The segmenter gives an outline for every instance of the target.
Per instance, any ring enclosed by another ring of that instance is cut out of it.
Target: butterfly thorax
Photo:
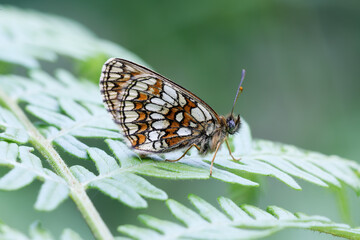
[[[219,116],[219,121],[213,128],[213,126],[209,124],[207,128],[205,130],[206,134],[204,134],[204,138],[200,140],[199,144],[200,148],[200,152],[201,154],[205,154],[209,152],[214,152],[216,149],[217,145],[219,142],[221,143],[226,139],[229,134],[232,135],[236,133],[240,128],[240,116],[238,116],[236,120],[232,114],[225,118],[224,116]],[[210,128],[213,129],[210,133]]]

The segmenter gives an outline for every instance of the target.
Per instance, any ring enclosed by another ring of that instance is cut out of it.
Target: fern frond
[[[28,139],[27,133],[23,127],[16,119],[14,115],[7,110],[0,107],[0,118],[7,123],[7,129],[17,129],[23,133],[20,139],[25,141],[19,141],[18,135],[14,135],[13,138],[7,138],[8,141],[12,140],[14,142],[0,141],[0,165],[7,166],[13,168],[9,172],[0,178],[0,189],[5,190],[15,190],[21,188],[30,184],[37,178],[44,181],[34,207],[39,210],[52,210],[68,197],[69,189],[64,180],[59,176],[50,170],[43,167],[40,158],[32,153],[33,148],[25,146],[19,146],[16,142],[21,142],[26,143],[24,136]],[[15,121],[7,121],[10,119]]]
[[[301,188],[293,178],[296,177],[322,187],[327,187],[331,186],[337,188],[341,188],[341,182],[346,184],[352,188],[358,193],[360,192],[360,178],[358,173],[360,169],[360,165],[355,162],[336,156],[328,156],[315,152],[302,150],[294,146],[262,140],[253,140],[251,151],[247,154],[243,155],[241,161],[236,163],[225,158],[221,158],[215,163],[218,165],[228,169],[237,171],[257,174],[275,177],[293,188],[300,190]],[[235,150],[242,147],[235,144]]]
[[[39,60],[52,61],[56,61],[59,55],[69,57],[73,59],[85,61],[87,59],[99,55],[114,56],[125,56],[129,59],[144,63],[136,55],[121,47],[111,42],[97,38],[95,35],[79,24],[68,19],[56,16],[29,10],[22,10],[14,7],[1,5],[2,14],[0,14],[0,27],[4,36],[1,38],[0,53],[0,60],[21,65],[28,68],[38,68],[41,66]]]
[[[102,192],[132,207],[147,207],[146,201],[142,197],[166,200],[166,193],[152,185],[139,175],[173,179],[209,179],[209,165],[212,155],[202,156],[198,155],[197,151],[192,151],[178,163],[172,163],[161,161],[167,156],[156,156],[157,160],[147,158],[141,159],[121,141],[122,137],[119,133],[118,128],[112,121],[102,106],[97,87],[91,83],[77,81],[74,76],[64,70],[57,71],[57,76],[53,77],[46,73],[37,70],[31,73],[32,77],[25,82],[23,77],[13,79],[11,88],[7,76],[0,77],[0,84],[8,87],[13,90],[17,87],[16,94],[9,92],[15,102],[24,103],[27,112],[39,120],[34,122],[50,143],[58,145],[65,151],[79,158],[93,160],[97,168],[104,159],[111,159],[115,163],[105,175],[98,167],[98,173],[93,173],[80,166],[72,166],[72,173],[79,178],[85,188],[97,188]],[[230,158],[226,148],[221,149],[217,156],[213,173],[213,178],[227,182],[250,186],[258,186],[258,184],[248,179],[241,177],[242,173],[271,176],[276,178],[295,189],[300,190],[300,185],[295,181],[294,176],[323,187],[333,186],[340,187],[342,182],[350,186],[358,193],[360,186],[360,179],[356,174],[360,166],[354,162],[332,156],[327,156],[317,153],[301,150],[293,146],[285,145],[262,140],[256,140],[252,141],[248,125],[243,119],[243,125],[240,133],[230,140],[234,148],[234,154],[241,157],[241,161],[235,162]],[[19,143],[27,141],[28,134],[22,125],[11,116],[8,110],[2,109],[4,135],[9,141],[13,139]],[[148,187],[149,192],[157,191],[155,195],[144,193],[145,189],[135,189],[131,192],[129,186],[120,184],[119,179],[130,173],[123,183],[133,183],[128,178],[136,178]],[[103,138],[116,158],[118,163],[104,151],[93,146],[89,146],[86,140],[93,138]],[[39,99],[48,99],[46,105],[32,100],[37,97]],[[27,88],[27,84],[35,84],[36,88]],[[85,89],[87,94],[75,94]],[[120,192],[130,193],[128,197]],[[102,153],[94,156],[93,152]],[[87,178],[81,179],[82,174]]]
[[[43,240],[52,240],[56,239],[53,236],[47,229],[43,228],[41,224],[37,221],[30,225],[29,230],[29,237],[25,234],[24,234],[19,231],[8,226],[1,222],[0,223],[0,239],[9,240],[28,240],[32,239]],[[74,231],[70,229],[64,229],[59,239],[62,240],[82,240],[82,239],[79,234]]]
[[[45,72],[41,65],[41,60],[56,61],[58,57],[65,56],[73,60],[85,62],[103,57],[120,56],[142,64],[141,60],[126,50],[112,43],[99,39],[79,25],[66,19],[29,11],[24,11],[9,7],[1,6],[0,23],[0,58],[4,63],[17,64],[27,69],[27,73],[20,76],[14,74],[0,75],[0,165],[11,169],[0,177],[0,190],[14,190],[27,186],[36,179],[43,182],[35,204],[36,209],[49,211],[54,209],[63,201],[70,196],[97,238],[112,239],[112,235],[87,195],[86,190],[94,188],[132,208],[147,208],[147,198],[164,200],[168,198],[167,193],[153,185],[147,176],[168,179],[208,179],[211,155],[200,156],[196,150],[191,152],[179,162],[171,163],[162,161],[169,156],[155,155],[141,158],[126,146],[116,126],[103,107],[98,86],[63,69],[57,69],[54,74]],[[242,157],[240,162],[232,161],[225,147],[218,153],[213,171],[213,178],[229,183],[251,186],[260,185],[243,176],[258,175],[274,177],[297,190],[302,189],[295,179],[302,179],[319,186],[341,188],[346,185],[360,193],[360,165],[354,161],[302,150],[292,146],[261,140],[252,140],[249,127],[243,119],[242,131],[230,141],[235,157]],[[293,214],[272,206],[267,212],[245,205],[239,208],[227,199],[221,198],[220,203],[227,216],[197,197],[191,196],[191,200],[200,211],[200,215],[171,200],[167,201],[169,208],[186,226],[145,216],[140,217],[151,229],[142,229],[132,226],[120,227],[121,231],[133,237],[145,238],[150,236],[162,238],[172,231],[181,236],[204,238],[229,236],[230,239],[236,234],[255,237],[265,236],[286,227],[298,227],[327,232],[338,236],[359,237],[358,229],[350,229],[349,226],[336,224],[325,218],[307,217],[301,214]],[[50,234],[36,223],[30,230],[30,238],[53,238]],[[26,239],[28,238],[0,223],[0,232]],[[79,239],[77,234],[68,229],[62,238]],[[91,160],[97,170],[89,170],[87,160]],[[46,160],[52,169],[44,167]],[[75,166],[71,159],[75,158],[78,160]],[[202,226],[200,233],[194,226]],[[215,222],[224,229],[215,228]],[[59,39],[64,42],[69,44],[60,44]]]
[[[223,212],[219,211],[213,206],[201,198],[195,195],[189,195],[189,199],[192,205],[196,208],[198,212],[196,212],[174,200],[170,199],[166,201],[168,207],[171,212],[182,224],[156,218],[148,215],[140,215],[139,219],[146,227],[139,227],[132,225],[124,225],[119,227],[118,231],[134,239],[221,239],[256,239],[265,237],[286,228],[298,228],[312,230],[350,239],[356,239],[360,238],[360,229],[356,229],[344,224],[336,223],[322,216],[308,216],[302,213],[293,213],[275,206],[269,206],[266,211],[250,205],[243,205],[239,207],[229,199],[221,196],[218,200]]]

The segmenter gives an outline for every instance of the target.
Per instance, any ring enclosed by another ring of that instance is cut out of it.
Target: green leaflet
[[[28,135],[26,131],[21,124],[11,112],[3,108],[0,108],[0,130],[5,130],[4,132],[0,133],[0,140],[2,140],[19,143],[26,143],[28,140]]]
[[[8,141],[19,143],[26,143],[28,140],[28,135],[24,129],[15,128],[11,127],[7,127],[5,131],[6,132],[0,133],[0,139],[2,139]]]
[[[37,199],[35,206],[36,209],[41,210],[47,210],[47,211],[55,209],[58,205],[68,197],[69,190],[63,179],[48,169],[43,168],[40,159],[35,155],[31,153],[32,149],[24,146],[19,146],[14,143],[9,143],[2,141],[0,143],[0,165],[4,165],[12,167],[12,170],[0,178],[0,189],[5,190],[15,190],[26,186],[31,183],[37,178],[44,181]]]
[[[54,239],[50,232],[42,227],[40,223],[38,222],[33,222],[35,223],[31,224],[29,231],[29,234],[32,239],[53,240]]]
[[[142,208],[147,207],[147,203],[142,197],[142,196],[155,199],[163,200],[167,199],[166,193],[150,184],[147,180],[132,173],[132,169],[122,169],[118,164],[114,158],[108,155],[103,151],[97,148],[89,148],[88,151],[90,158],[93,159],[99,173],[97,176],[80,166],[73,166],[71,169],[73,173],[85,187],[96,188],[105,194],[124,203],[129,206],[137,208]]]
[[[219,158],[215,164],[228,169],[275,177],[295,189],[302,189],[292,177],[296,177],[323,187],[333,186],[334,187],[341,187],[340,182],[344,182],[357,192],[360,190],[360,179],[356,173],[360,170],[360,165],[354,162],[335,156],[328,156],[318,153],[309,151],[305,151],[290,145],[283,144],[262,140],[255,140],[253,143],[253,150],[248,154],[243,156],[239,164],[225,158]]]
[[[52,240],[57,239],[59,238],[54,238],[50,232],[47,229],[43,228],[39,222],[34,222],[34,223],[30,225],[29,232],[29,237],[19,231],[8,226],[0,222],[0,239],[9,240],[28,240],[32,239],[41,240]],[[70,229],[64,229],[60,237],[61,240],[82,240],[82,239],[79,234],[74,231]]]
[[[315,216],[310,216],[300,213],[292,213],[281,208],[273,206],[269,206],[266,211],[260,209],[254,206],[246,205],[238,206],[228,198],[221,197],[218,199],[220,206],[224,213],[221,212],[201,198],[195,195],[189,195],[189,199],[192,204],[197,210],[197,213],[174,200],[170,199],[166,201],[168,207],[171,212],[182,224],[158,219],[154,217],[146,215],[140,215],[139,219],[147,228],[130,225],[119,226],[118,231],[134,239],[149,239],[148,236],[158,239],[252,239],[261,238],[286,228],[302,228],[336,235],[352,239],[356,239],[360,237],[360,229],[350,228],[348,225],[335,223],[325,217]]]
[[[122,166],[126,166],[128,168],[133,167],[135,172],[144,175],[163,178],[176,179],[205,179],[209,178],[209,165],[203,164],[201,160],[197,162],[194,162],[191,164],[172,163],[163,161],[149,160],[142,159],[141,161],[138,159],[131,159],[131,157],[135,155],[129,151],[125,144],[119,141],[107,140],[107,143],[117,158],[120,162]],[[238,176],[232,173],[228,172],[218,169],[214,169],[213,177],[223,181],[231,183],[235,183],[243,185],[253,186],[257,186],[258,184],[251,181]]]
[[[68,187],[66,185],[62,179],[51,171],[46,169],[45,168],[45,172],[46,172],[55,179],[58,179],[58,181],[54,181],[46,180],[45,181],[41,188],[35,204],[35,208],[39,210],[48,211],[55,209],[56,207],[68,197],[69,191]]]
[[[80,25],[67,19],[37,12],[20,10],[13,7],[1,5],[1,10],[7,14],[0,14],[0,22],[5,23],[0,26],[4,33],[12,33],[2,39],[2,43],[0,47],[0,59],[7,62],[21,65],[28,68],[38,68],[40,65],[39,60],[51,61],[55,61],[59,55],[67,56],[73,59],[84,60],[100,54],[122,56],[137,62],[143,62],[139,58],[125,49],[118,46],[108,41],[102,40],[98,38],[92,33]],[[33,27],[38,25],[39,28]],[[5,24],[9,22],[13,24]],[[73,33],[77,33],[75,37]]]
[[[11,239],[24,240],[28,240],[29,238],[20,232],[13,229],[6,225],[1,222],[0,223],[0,238],[3,239]]]

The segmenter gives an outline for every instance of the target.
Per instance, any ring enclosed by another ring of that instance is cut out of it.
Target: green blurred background
[[[221,114],[226,114],[230,111],[242,68],[247,70],[243,93],[238,102],[236,109],[249,123],[254,137],[287,143],[328,154],[334,154],[358,161],[360,152],[358,136],[360,132],[360,1],[289,0],[265,1],[254,0],[240,1],[189,1],[82,1],[45,1],[29,0],[6,1],[0,3],[62,16],[78,21],[102,38],[110,40],[137,54],[157,71],[195,93]],[[300,211],[312,215],[319,214],[340,222],[348,222],[356,226],[360,226],[359,200],[350,188],[348,193],[352,219],[342,219],[334,192],[300,181],[303,191],[298,192],[273,179],[263,177],[261,187],[250,195],[258,197],[241,200],[264,208],[269,205],[276,205],[295,212]],[[34,217],[40,220],[57,235],[65,227],[71,227],[81,233],[85,239],[91,239],[90,234],[72,202],[68,200],[52,213],[39,213],[32,209],[39,186],[33,184],[22,190],[8,193],[0,192],[0,218],[10,225],[25,230]],[[141,212],[172,219],[162,202],[150,201],[150,208],[146,210],[131,210],[92,190],[89,194],[114,233],[118,224],[133,223],[139,225],[135,217]],[[232,196],[229,185],[215,181],[173,181],[152,179],[155,185],[167,191],[170,197],[189,205],[186,199],[187,194],[195,193],[215,204],[219,195]],[[334,239],[329,236],[302,230],[285,230],[266,239]]]

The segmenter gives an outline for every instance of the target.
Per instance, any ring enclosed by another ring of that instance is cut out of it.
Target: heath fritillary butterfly
[[[153,71],[130,61],[118,58],[111,58],[104,64],[100,80],[100,86],[105,106],[110,113],[131,147],[142,154],[157,153],[164,153],[183,148],[187,150],[177,160],[166,160],[174,162],[180,160],[192,147],[196,147],[202,155],[211,152],[215,152],[211,161],[210,174],[211,175],[214,160],[221,144],[225,141],[232,159],[237,160],[232,154],[226,137],[236,133],[240,127],[240,116],[234,117],[233,112],[236,101],[242,89],[241,85],[245,75],[245,70],[242,70],[241,82],[238,88],[231,113],[226,117],[220,116],[207,104],[189,91],[168,79]]]

